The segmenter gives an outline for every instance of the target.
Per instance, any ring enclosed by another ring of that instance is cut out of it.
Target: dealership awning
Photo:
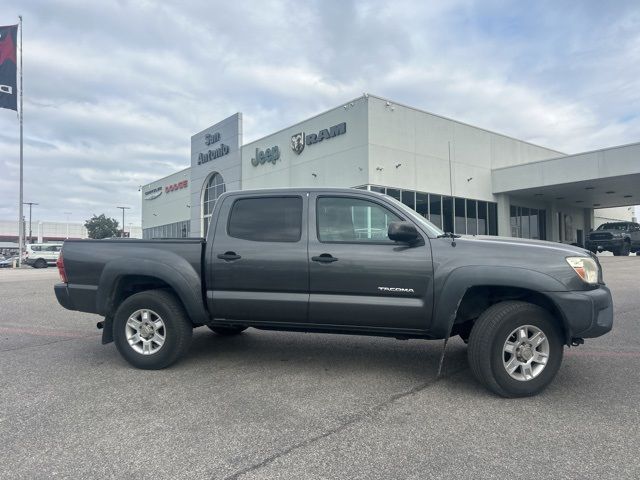
[[[622,146],[550,159],[521,165],[502,168],[493,170],[492,174],[493,194],[508,193],[513,196],[534,198],[538,200],[560,201],[584,208],[604,208],[640,204],[640,143]]]

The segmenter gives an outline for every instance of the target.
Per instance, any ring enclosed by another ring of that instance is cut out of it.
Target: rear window
[[[262,242],[296,242],[300,240],[302,228],[302,197],[257,197],[236,200],[232,207],[228,225],[228,234],[232,237],[246,240]]]

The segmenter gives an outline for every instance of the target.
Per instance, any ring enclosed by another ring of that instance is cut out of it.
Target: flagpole
[[[19,198],[19,217],[18,221],[19,237],[19,252],[18,267],[22,266],[22,262],[24,247],[24,233],[23,210],[23,71],[23,62],[22,25],[22,16],[19,14],[20,44],[20,74],[19,78],[20,82],[20,106],[19,119],[20,141],[20,169],[19,177],[20,175]]]

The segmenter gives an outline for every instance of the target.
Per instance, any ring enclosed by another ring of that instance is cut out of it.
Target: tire
[[[625,241],[619,251],[619,255],[622,256],[629,256],[630,250],[630,243]]]
[[[216,326],[206,325],[209,329],[218,335],[225,336],[232,336],[237,335],[241,333],[249,327],[245,326]]]
[[[46,268],[47,266],[47,262],[43,259],[41,258],[36,260],[33,266],[35,267],[33,268]]]
[[[125,360],[133,366],[140,369],[155,370],[167,367],[175,362],[187,352],[191,341],[193,326],[182,305],[173,293],[165,290],[151,290],[132,295],[123,301],[117,310],[113,320],[113,338],[118,350]],[[139,342],[129,341],[137,336]],[[141,323],[136,326],[137,321]]]
[[[539,306],[521,301],[506,301],[490,306],[477,320],[471,332],[468,349],[468,358],[471,369],[477,380],[495,394],[509,398],[531,396],[540,392],[550,384],[559,370],[562,360],[564,348],[562,330],[550,313]],[[541,338],[537,334],[542,334],[542,342],[530,351],[526,346],[529,339]],[[524,356],[520,357],[514,353],[507,353],[506,348],[514,350],[518,344],[525,344],[519,352]],[[519,330],[524,330],[525,336],[517,337]],[[510,374],[506,369],[515,365],[515,369]],[[537,358],[545,362],[536,362]]]

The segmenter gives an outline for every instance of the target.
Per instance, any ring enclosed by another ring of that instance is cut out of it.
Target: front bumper
[[[593,290],[581,291],[557,292],[546,292],[562,313],[569,343],[572,338],[591,338],[603,335],[610,331],[613,325],[613,303],[609,288],[604,285],[600,285]]]
[[[623,239],[618,239],[596,240],[587,240],[585,245],[588,250],[598,250],[596,249],[607,250],[621,248],[623,244]]]

